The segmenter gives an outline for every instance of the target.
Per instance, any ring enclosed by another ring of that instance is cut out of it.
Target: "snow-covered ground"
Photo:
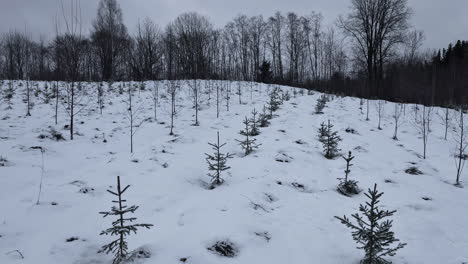
[[[76,140],[70,141],[67,129],[68,117],[63,104],[59,106],[58,126],[54,124],[54,100],[46,105],[40,97],[32,96],[34,104],[30,117],[26,117],[25,86],[17,84],[12,109],[2,100],[0,116],[0,155],[8,160],[0,170],[0,263],[56,264],[73,263],[111,263],[112,255],[97,254],[98,249],[112,238],[98,234],[110,226],[111,218],[103,218],[98,212],[109,210],[113,197],[105,191],[116,186],[116,176],[120,176],[123,184],[131,185],[125,196],[129,203],[141,206],[136,212],[137,222],[154,224],[153,228],[129,237],[129,250],[145,246],[152,252],[152,257],[140,263],[182,263],[180,258],[187,258],[186,263],[293,264],[312,263],[329,264],[358,263],[364,254],[357,249],[348,229],[333,217],[353,214],[366,199],[363,193],[350,198],[336,192],[337,178],[343,177],[345,165],[344,159],[327,160],[322,156],[322,147],[317,139],[317,131],[322,121],[331,120],[343,140],[339,146],[344,154],[351,149],[355,157],[350,177],[358,181],[360,187],[366,190],[376,184],[384,193],[381,202],[384,209],[399,211],[393,216],[396,237],[409,244],[391,259],[393,263],[428,264],[459,264],[468,262],[468,188],[458,188],[453,185],[456,173],[453,155],[454,143],[450,135],[448,141],[443,140],[444,128],[434,113],[428,145],[428,159],[422,159],[423,140],[412,123],[412,106],[407,105],[405,121],[400,128],[399,141],[393,141],[393,103],[386,103],[382,129],[378,131],[375,104],[371,102],[369,122],[359,109],[360,99],[347,97],[335,99],[328,103],[323,115],[313,114],[319,93],[293,95],[293,87],[280,87],[291,94],[291,100],[284,103],[267,128],[262,128],[257,140],[262,145],[251,155],[244,157],[236,139],[241,139],[242,119],[255,108],[260,111],[267,100],[268,85],[243,84],[242,101],[240,105],[235,82],[231,88],[230,110],[226,109],[225,91],[221,92],[220,118],[216,118],[215,90],[211,95],[209,106],[204,84],[199,115],[200,126],[193,126],[195,113],[187,84],[183,85],[178,97],[174,136],[169,135],[170,113],[170,98],[162,85],[160,91],[161,100],[157,110],[158,123],[147,119],[135,134],[134,154],[130,154],[128,121],[126,117],[125,94],[119,95],[117,82],[112,93],[107,91],[102,116],[97,109],[97,84],[87,84],[87,89],[94,92],[84,111],[76,116]],[[236,155],[227,162],[231,168],[225,176],[225,184],[212,190],[206,187],[209,182],[205,153],[213,152],[207,142],[215,142],[217,130],[226,145],[223,149]],[[238,256],[226,259],[207,250],[217,240],[229,240],[238,246]],[[152,82],[148,82],[145,90],[134,94],[144,104],[141,119],[152,118],[154,114],[151,96]],[[31,146],[44,147],[44,176],[40,204],[36,206],[41,174],[41,152]],[[67,140],[38,139],[39,134],[48,135],[51,126],[62,133]],[[417,167],[424,174],[412,175],[404,172],[410,167]],[[346,128],[354,128],[358,134],[345,133]],[[71,237],[79,238],[70,242],[65,241]],[[22,260],[16,250],[25,255]],[[461,179],[466,181],[466,172]]]

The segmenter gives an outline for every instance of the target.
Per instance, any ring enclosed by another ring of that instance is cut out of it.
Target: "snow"
[[[399,130],[399,141],[393,140],[393,103],[386,102],[382,130],[378,130],[375,102],[371,102],[370,121],[359,111],[359,98],[337,97],[329,102],[321,115],[314,114],[314,107],[321,93],[293,95],[293,87],[280,87],[291,92],[291,100],[284,102],[267,128],[262,128],[256,142],[263,144],[246,158],[235,139],[241,139],[242,120],[255,108],[260,112],[268,98],[267,94],[271,87],[263,84],[242,83],[242,104],[238,103],[237,84],[232,85],[229,113],[225,107],[224,91],[220,93],[220,117],[216,118],[216,92],[212,92],[210,104],[206,92],[201,97],[200,126],[193,126],[195,115],[188,85],[184,83],[178,94],[174,136],[170,136],[170,97],[162,85],[160,89],[161,100],[157,110],[158,122],[144,122],[134,136],[134,153],[130,154],[129,122],[126,118],[125,95],[117,94],[119,83],[114,83],[114,91],[106,94],[103,115],[97,109],[97,84],[89,83],[84,86],[92,94],[85,110],[76,117],[76,140],[69,140],[67,113],[62,103],[59,108],[59,125],[54,125],[54,100],[46,105],[40,97],[33,97],[32,117],[26,117],[26,105],[23,101],[26,86],[15,82],[16,92],[11,110],[4,101],[0,107],[0,155],[9,161],[0,170],[0,263],[62,264],[67,263],[112,263],[112,256],[96,252],[112,238],[98,234],[110,225],[112,219],[104,218],[97,212],[109,210],[113,196],[105,191],[116,186],[116,176],[120,176],[123,185],[131,185],[125,197],[129,205],[135,204],[140,206],[135,215],[140,223],[155,224],[151,230],[142,230],[128,239],[130,250],[144,246],[153,253],[150,259],[141,259],[141,263],[181,263],[180,258],[187,258],[186,263],[254,263],[285,264],[318,263],[325,264],[358,263],[364,254],[357,249],[349,231],[333,216],[352,215],[366,199],[363,193],[352,198],[341,195],[336,191],[337,179],[344,176],[345,163],[343,159],[326,160],[316,134],[321,122],[331,120],[343,141],[339,144],[343,154],[351,150],[355,157],[350,175],[364,191],[376,184],[384,193],[381,203],[384,209],[398,211],[393,217],[396,237],[409,244],[394,257],[389,258],[393,263],[456,264],[468,262],[468,189],[454,187],[456,173],[453,155],[454,140],[443,140],[444,127],[434,115],[428,145],[428,159],[422,159],[422,139],[412,121],[412,106],[407,105],[405,119]],[[205,153],[213,152],[207,142],[215,142],[218,130],[222,142],[228,142],[222,150],[236,155],[227,162],[231,169],[223,175],[226,183],[210,191],[207,187],[209,181]],[[152,118],[154,114],[151,92],[154,82],[147,82],[145,91],[135,91],[135,99],[145,107],[140,119]],[[233,258],[221,257],[206,249],[219,240],[228,240],[238,245],[239,255]],[[40,204],[36,205],[41,173],[41,153],[31,146],[41,146],[45,149],[44,158],[45,171]],[[46,134],[52,126],[66,137],[65,141],[38,138],[39,134]],[[423,175],[409,175],[404,170],[413,166],[422,171]],[[346,128],[354,128],[358,134],[345,133]],[[13,250],[18,250],[24,255],[23,259]],[[71,236],[79,239],[66,243]]]

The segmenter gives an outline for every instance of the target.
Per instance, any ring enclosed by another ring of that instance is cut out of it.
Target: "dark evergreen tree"
[[[263,61],[262,65],[259,68],[259,81],[263,83],[270,83],[273,74],[271,70],[271,64],[267,61]]]
[[[369,189],[365,195],[370,199],[365,205],[361,204],[359,210],[364,216],[362,216],[357,213],[351,216],[356,220],[357,224],[353,223],[345,215],[343,218],[335,216],[343,224],[352,230],[352,236],[358,245],[358,249],[363,249],[365,252],[365,256],[361,263],[366,264],[388,264],[391,262],[383,258],[387,256],[394,256],[398,250],[406,246],[406,243],[399,243],[396,247],[391,246],[396,242],[400,241],[394,237],[394,232],[391,231],[393,220],[386,220],[382,222],[382,220],[393,215],[397,211],[380,210],[379,206],[380,198],[384,193],[380,193],[377,189],[377,184],[375,184],[373,190]]]
[[[132,233],[136,234],[139,227],[148,228],[148,229],[154,225],[150,224],[131,224],[138,218],[125,216],[129,213],[134,213],[139,207],[134,205],[130,206],[123,205],[127,201],[122,198],[123,193],[131,186],[129,185],[122,189],[119,176],[117,176],[117,188],[116,192],[110,190],[106,190],[118,199],[111,202],[118,204],[116,206],[112,206],[111,211],[105,212],[100,212],[104,217],[111,216],[117,217],[117,219],[112,222],[112,227],[102,231],[99,235],[106,235],[117,236],[119,237],[108,244],[103,246],[99,252],[103,252],[107,254],[114,253],[115,256],[112,264],[120,264],[126,259],[128,252],[128,244],[125,237]]]
[[[331,159],[335,158],[340,150],[338,147],[338,143],[343,140],[338,136],[338,131],[333,131],[333,126],[330,121],[329,119],[328,121],[328,125],[322,122],[320,127],[319,130],[319,140],[323,145],[323,149],[325,156],[327,159]]]
[[[214,155],[207,154],[205,153],[209,171],[208,176],[212,177],[211,183],[212,181],[212,186],[221,185],[224,181],[221,177],[221,173],[231,168],[226,165],[228,159],[233,157],[233,155],[229,153],[221,153],[221,148],[226,145],[226,143],[220,144],[219,136],[219,132],[217,132],[217,143],[208,143],[214,151]]]
[[[256,144],[256,139],[251,138],[250,133],[251,135],[250,126],[250,122],[248,118],[246,116],[243,122],[244,126],[245,124],[245,129],[241,134],[245,135],[246,139],[241,141],[242,140],[236,140],[244,151],[246,156],[250,154],[252,151],[260,146],[260,144]]]

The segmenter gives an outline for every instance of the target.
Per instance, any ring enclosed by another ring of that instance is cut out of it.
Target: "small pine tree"
[[[258,113],[255,108],[252,112],[252,118],[250,119],[248,119],[248,131],[244,130],[241,130],[240,133],[242,135],[246,135],[247,132],[249,136],[256,136],[260,134],[260,132],[258,128],[259,123],[259,119],[257,118],[258,114]],[[245,125],[245,120],[244,123]]]
[[[289,91],[285,91],[287,92],[282,93],[282,101],[289,101],[291,98]]]
[[[342,139],[338,136],[338,132],[336,131],[332,131],[333,126],[330,121],[329,119],[328,121],[328,125],[325,125],[325,123],[321,122],[321,126],[319,129],[319,141],[323,144],[323,148],[325,156],[328,159],[332,159],[336,157],[338,152],[341,150],[339,149],[338,148],[338,144]]]
[[[345,179],[343,180],[348,181],[348,176],[351,171],[350,169],[353,164],[351,164],[351,162],[354,158],[354,156],[352,156],[352,152],[350,150],[347,157],[343,156],[343,158],[346,162],[346,170],[344,171],[345,173]]]
[[[112,222],[112,227],[102,231],[99,235],[105,235],[118,236],[118,238],[108,244],[103,246],[99,252],[103,252],[107,254],[114,253],[115,257],[112,264],[119,264],[123,262],[127,256],[128,250],[128,243],[124,238],[132,233],[136,234],[138,228],[140,227],[149,228],[153,226],[152,224],[128,224],[138,219],[134,217],[126,217],[126,214],[135,212],[139,207],[134,205],[129,207],[124,205],[125,200],[121,198],[124,193],[131,185],[127,185],[125,188],[121,189],[120,181],[120,177],[117,175],[117,191],[107,190],[111,194],[118,197],[118,199],[112,202],[117,204],[117,206],[112,206],[111,211],[107,212],[100,212],[104,217],[111,216],[116,216],[118,219]]]
[[[240,140],[236,140],[244,151],[245,152],[245,156],[249,155],[252,151],[260,146],[260,144],[256,144],[256,139],[251,139],[250,136],[250,122],[248,118],[246,116],[243,122],[243,123],[245,126],[245,130],[241,131],[241,135],[242,134],[246,136],[246,139],[242,141]]]
[[[271,114],[267,113],[266,110],[266,106],[264,106],[263,109],[262,113],[259,116],[259,127],[265,128],[263,127],[268,127],[270,123],[269,121],[272,117]]]
[[[357,184],[359,182],[352,180],[351,181],[348,177],[351,171],[351,169],[350,168],[354,165],[350,163],[354,158],[351,151],[349,151],[348,156],[343,156],[343,159],[346,161],[345,178],[339,178],[340,182],[338,186],[338,191],[344,195],[349,196],[360,193],[360,190]]]
[[[379,222],[382,220],[393,215],[397,211],[384,211],[379,209],[379,198],[385,193],[379,193],[377,189],[377,183],[372,191],[370,188],[366,194],[370,201],[363,205],[361,203],[359,210],[365,217],[361,216],[357,213],[351,216],[356,220],[357,224],[352,223],[345,215],[343,218],[335,216],[343,224],[352,230],[352,234],[353,238],[359,246],[358,249],[364,249],[365,253],[365,257],[361,263],[366,264],[390,264],[391,262],[382,258],[386,256],[394,256],[398,250],[406,246],[406,243],[398,243],[397,247],[392,247],[392,244],[399,241],[391,230],[393,222],[392,220],[386,220],[383,222]]]
[[[315,113],[318,114],[323,114],[323,110],[325,107],[328,100],[326,96],[324,95],[323,95],[317,99],[317,103],[315,107]]]
[[[252,118],[250,120],[251,128],[250,135],[252,136],[256,136],[260,134],[260,132],[258,128],[259,120],[257,117],[258,115],[258,113],[255,108],[254,108],[252,112]]]
[[[12,81],[9,81],[8,83],[8,87],[5,89],[4,94],[4,99],[6,102],[8,106],[7,109],[10,110],[14,107],[12,107],[13,105],[12,100],[15,94],[15,89]]]
[[[225,181],[221,177],[221,173],[231,168],[226,165],[228,159],[233,157],[233,155],[229,153],[224,154],[220,152],[221,148],[226,145],[226,143],[220,144],[219,136],[219,132],[217,132],[217,143],[208,143],[214,151],[214,155],[206,154],[205,152],[206,158],[206,162],[207,160],[209,170],[212,172],[207,174],[212,178],[212,184],[213,186],[222,184]]]
[[[270,115],[273,116],[273,112],[277,111],[278,110],[281,103],[278,92],[278,90],[276,87],[269,95],[270,98],[268,102],[267,103],[269,112],[270,110]]]

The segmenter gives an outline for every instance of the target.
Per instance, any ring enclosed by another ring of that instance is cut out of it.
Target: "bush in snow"
[[[57,141],[64,141],[65,139],[62,133],[58,131],[51,127],[49,131],[49,134],[41,134],[37,137],[40,139],[44,139],[48,138]]]
[[[231,258],[236,256],[238,252],[238,250],[235,244],[228,240],[224,241],[218,241],[216,242],[211,246],[207,248],[208,250],[213,252],[220,256],[229,257]]]
[[[8,163],[8,161],[6,157],[0,155],[0,167],[6,167]]]
[[[335,158],[340,150],[339,148],[338,150],[338,143],[342,140],[338,135],[337,131],[332,131],[333,126],[329,120],[328,121],[328,125],[322,122],[320,127],[319,130],[319,141],[323,144],[323,148],[324,154],[327,159],[331,159]]]
[[[207,154],[205,153],[208,166],[210,173],[208,174],[212,179],[212,184],[213,186],[222,184],[225,181],[221,177],[221,173],[231,168],[226,165],[228,159],[233,157],[233,155],[229,153],[221,153],[220,151],[222,147],[226,145],[226,143],[220,144],[219,135],[219,131],[217,134],[217,143],[209,143],[214,151],[214,155]]]
[[[128,245],[125,237],[132,233],[136,234],[138,227],[149,228],[153,226],[152,224],[130,224],[138,218],[125,216],[129,213],[134,213],[139,207],[134,205],[130,206],[125,206],[123,203],[127,201],[121,198],[126,190],[131,186],[128,185],[122,189],[120,183],[120,178],[118,175],[117,180],[117,191],[107,190],[108,192],[117,197],[117,200],[111,202],[118,204],[112,207],[111,211],[105,212],[100,212],[104,217],[111,216],[117,217],[117,220],[112,222],[112,227],[102,231],[99,235],[106,235],[117,236],[119,237],[108,244],[103,246],[99,252],[103,252],[107,254],[114,253],[115,257],[112,264],[119,264],[127,259],[128,251]]]
[[[405,173],[413,175],[421,175],[424,173],[422,172],[416,167],[413,166],[405,170]]]
[[[354,158],[350,150],[347,157],[343,156],[343,159],[346,161],[345,178],[341,178],[337,190],[341,193],[346,196],[351,196],[359,193],[361,191],[360,190],[357,184],[359,182],[352,180],[351,181],[348,177],[351,171],[350,168],[354,165],[350,163]]]
[[[400,241],[394,237],[394,232],[391,231],[393,220],[380,221],[391,216],[397,211],[380,210],[378,205],[380,201],[379,199],[384,193],[379,193],[376,183],[372,191],[370,188],[366,194],[370,201],[363,205],[361,203],[359,210],[365,217],[365,218],[357,213],[351,216],[358,222],[354,223],[345,216],[343,218],[335,216],[338,219],[345,225],[352,230],[352,234],[353,238],[359,246],[358,249],[363,249],[365,252],[365,256],[361,263],[366,264],[390,264],[391,262],[382,258],[386,256],[394,256],[398,250],[406,246],[406,243],[399,243],[396,247],[391,246],[396,242]]]
[[[244,151],[246,156],[250,154],[254,149],[259,148],[257,147],[261,145],[255,143],[256,141],[256,139],[254,139],[250,138],[251,130],[250,126],[250,122],[248,118],[246,116],[245,119],[243,122],[245,126],[245,128],[241,134],[245,135],[246,137],[246,139],[241,141],[242,140],[236,140],[240,143],[239,144]]]

